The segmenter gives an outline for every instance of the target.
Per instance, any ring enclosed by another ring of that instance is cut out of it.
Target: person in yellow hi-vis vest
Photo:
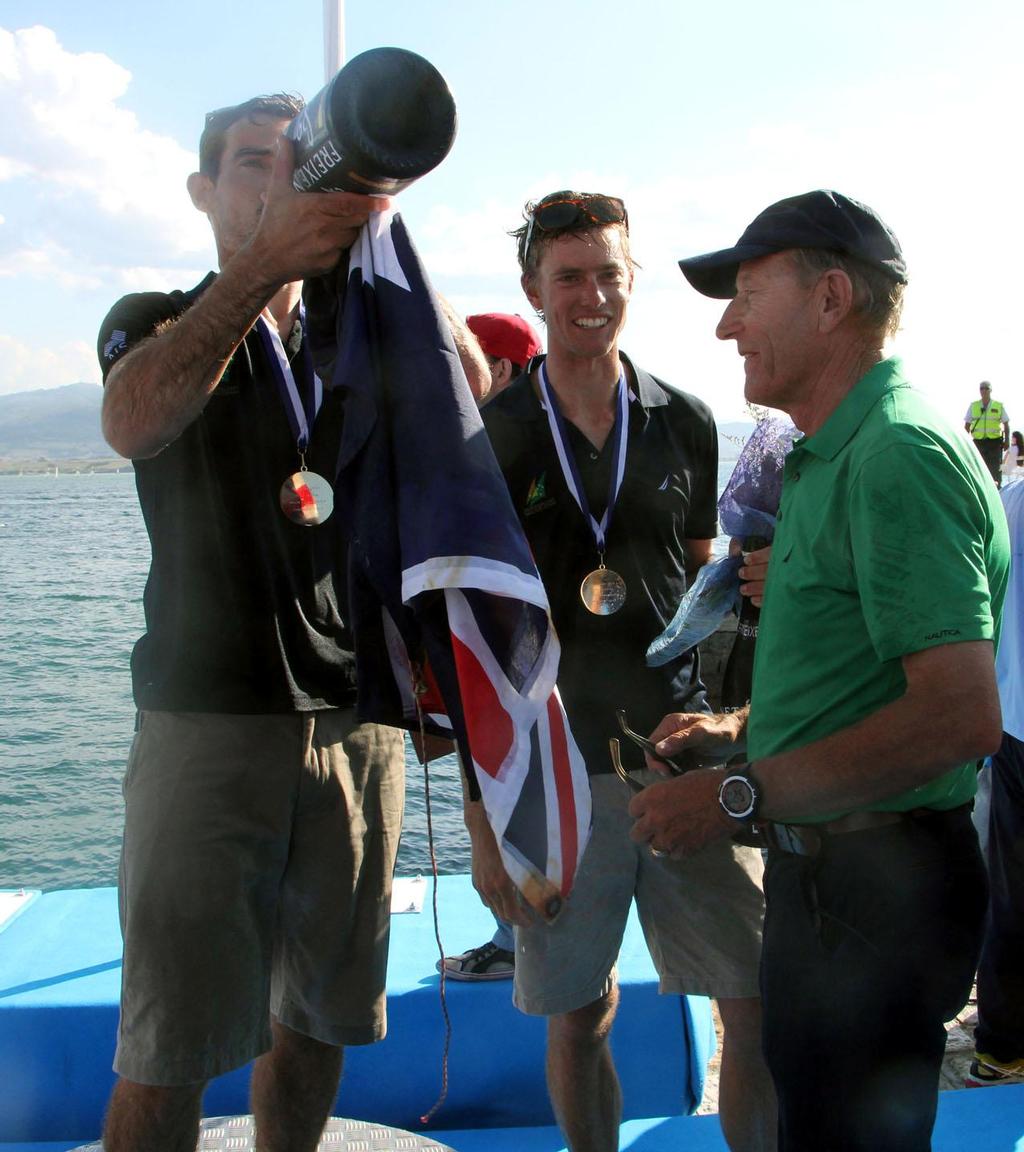
[[[1003,452],[1009,442],[1009,416],[1004,404],[991,398],[991,383],[984,381],[979,385],[980,399],[970,405],[965,416],[965,428],[970,435],[998,487],[1002,484],[1000,468]]]

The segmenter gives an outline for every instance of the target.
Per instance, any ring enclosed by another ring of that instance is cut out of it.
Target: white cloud
[[[124,103],[132,75],[104,54],[67,52],[49,28],[35,27],[13,32],[0,27],[0,96],[5,112],[0,121],[0,184],[3,190],[3,216],[0,220],[0,280],[7,303],[0,335],[0,393],[100,379],[91,339],[113,300],[130,291],[179,287],[199,279],[213,251],[208,224],[192,207],[183,185],[197,158],[175,140],[146,130]]]
[[[493,199],[467,215],[451,207],[435,208],[415,238],[433,275],[443,283],[453,279],[452,298],[473,307],[528,312],[507,230],[517,222],[524,199],[566,186],[618,193],[629,208],[633,256],[641,263],[622,346],[647,367],[708,401],[723,420],[744,415],[742,366],[732,344],[721,344],[713,334],[723,304],[699,297],[685,282],[676,265],[677,258],[731,245],[755,214],[774,200],[818,187],[835,187],[874,206],[899,235],[911,273],[903,327],[892,349],[905,357],[914,379],[956,423],[981,378],[990,378],[1010,408],[1019,371],[1011,306],[1022,247],[1002,207],[1006,190],[1015,187],[1014,150],[1006,145],[1006,110],[1019,106],[1019,80],[996,70],[990,75],[917,74],[895,101],[891,87],[872,83],[830,89],[796,118],[768,103],[764,112],[753,109],[744,129],[702,153],[695,164],[682,144],[659,164],[627,174],[608,170],[550,172],[507,199]]]
[[[207,222],[192,209],[183,191],[186,175],[195,167],[195,155],[172,139],[142,129],[134,113],[119,105],[131,82],[131,74],[104,54],[66,52],[51,29],[37,26],[12,33],[0,28],[0,95],[6,112],[0,123],[0,176],[7,184],[7,214],[9,226],[67,249],[72,260],[90,264],[109,250],[145,251],[172,264],[183,255],[194,257],[209,246]]]
[[[0,394],[63,386],[73,382],[100,382],[100,374],[95,349],[84,341],[70,340],[54,342],[45,347],[18,340],[8,335],[0,334]]]
[[[7,252],[0,251],[0,279],[22,280],[27,279],[44,280],[60,288],[68,290],[92,290],[102,286],[103,280],[94,272],[78,269],[71,253],[51,239],[44,239],[38,246],[21,248]]]
[[[481,199],[449,194],[444,205],[429,198],[435,185],[426,180],[410,192],[407,218],[434,283],[462,312],[502,310],[533,316],[521,292],[510,229],[520,221],[523,201],[566,185],[621,194],[629,206],[634,254],[641,264],[624,345],[641,363],[709,401],[724,420],[743,413],[741,362],[713,333],[721,305],[695,295],[677,270],[678,257],[730,244],[757,211],[779,197],[821,186],[837,187],[878,207],[900,236],[912,270],[904,330],[898,342],[920,379],[957,418],[983,376],[1006,395],[1017,377],[1011,282],[1021,255],[1007,199],[1014,187],[1013,110],[1019,107],[1019,82],[1010,70],[929,73],[930,56],[915,70],[901,67],[899,90],[878,80],[886,71],[866,64],[857,85],[826,82],[811,68],[803,88],[780,83],[780,93],[741,107],[726,97],[700,112],[699,147],[689,143],[687,110],[653,89],[636,108],[638,138],[659,139],[649,154],[638,155],[625,138],[562,170],[545,152],[542,170],[518,162]],[[0,276],[4,283],[57,289],[45,315],[60,315],[63,333],[89,337],[113,299],[127,291],[179,287],[197,281],[212,250],[206,220],[192,209],[182,186],[196,156],[174,140],[147,131],[126,106],[132,75],[105,54],[67,52],[50,29],[38,27],[14,33],[0,29],[0,93],[6,112],[0,124],[0,176],[4,197],[0,234]],[[33,320],[19,321],[10,309],[5,321],[22,342]],[[77,367],[59,383],[91,377]]]

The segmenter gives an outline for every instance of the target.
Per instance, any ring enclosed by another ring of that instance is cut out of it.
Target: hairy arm
[[[902,658],[907,688],[901,697],[853,725],[803,747],[757,761],[753,769],[763,791],[761,815],[765,818],[797,822],[832,812],[869,807],[889,797],[925,784],[956,766],[996,751],[1001,739],[1001,717],[995,680],[992,644],[985,640],[933,647]],[[632,836],[685,856],[736,829],[718,808],[717,793],[721,771],[700,771],[653,785],[635,798],[630,809],[636,820]],[[692,739],[684,727],[669,735],[671,716],[653,734],[661,752],[672,755]]]
[[[482,902],[494,915],[507,922],[524,926],[530,923],[530,915],[520,902],[517,890],[504,867],[493,831],[488,820],[482,801],[474,801],[469,798],[465,772],[460,772],[463,794],[464,821],[470,836],[472,855],[471,871],[473,884]]]
[[[107,378],[102,407],[102,430],[108,442],[120,455],[130,458],[154,457],[199,416],[222,377],[229,360],[273,293],[258,284],[255,278],[244,279],[251,261],[240,253],[194,305],[179,318],[161,324],[151,337],[141,342],[114,365]]]
[[[388,200],[347,193],[301,194],[291,187],[293,156],[290,141],[281,140],[260,219],[253,236],[226,261],[218,279],[182,317],[160,326],[151,338],[141,342],[114,365],[107,378],[102,411],[103,434],[116,451],[130,459],[154,456],[175,439],[200,414],[223,375],[229,359],[264,308],[285,285],[298,284],[304,277],[329,272],[352,242],[371,211],[388,207]]]

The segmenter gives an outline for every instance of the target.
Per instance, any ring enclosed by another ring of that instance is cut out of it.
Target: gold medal
[[[332,487],[326,479],[317,473],[304,469],[288,477],[281,486],[279,498],[282,511],[294,523],[305,526],[316,526],[325,522],[332,513],[334,500]]]
[[[626,598],[626,583],[619,574],[602,565],[585,577],[580,586],[580,593],[584,606],[592,613],[598,615],[610,615],[622,608]]]

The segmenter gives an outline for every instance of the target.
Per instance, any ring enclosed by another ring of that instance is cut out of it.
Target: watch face
[[[742,777],[734,776],[728,778],[723,784],[720,791],[720,802],[727,813],[737,818],[744,818],[753,814],[756,799],[754,790],[750,783]]]

